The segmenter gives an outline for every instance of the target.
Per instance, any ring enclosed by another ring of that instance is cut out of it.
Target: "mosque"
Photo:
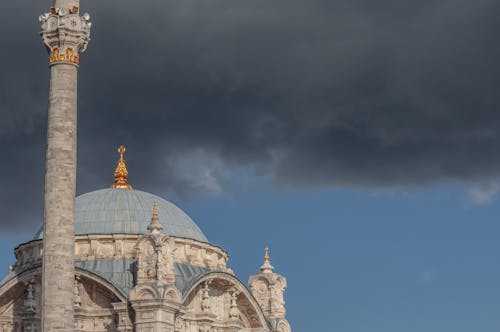
[[[286,279],[273,271],[267,250],[261,272],[251,277],[248,289],[227,266],[229,255],[222,247],[211,244],[193,220],[175,205],[153,194],[133,189],[127,181],[128,173],[124,157],[125,149],[122,145],[119,149],[119,160],[114,174],[115,180],[111,187],[84,194],[76,198],[75,215],[75,264],[74,299],[75,331],[170,331],[142,328],[162,319],[173,321],[174,331],[275,331],[286,332],[291,330],[285,316],[283,293],[286,286]],[[39,229],[33,240],[19,245],[15,250],[16,263],[11,267],[8,276],[0,282],[0,332],[15,331],[40,331],[41,279],[42,248],[43,230]]]
[[[47,152],[44,203],[44,225],[30,242],[19,244],[15,249],[15,262],[9,269],[7,276],[0,280],[0,332],[41,331],[118,332],[230,332],[243,331],[266,332],[292,332],[287,318],[283,294],[287,285],[284,277],[274,272],[267,247],[260,272],[250,277],[247,287],[228,266],[229,255],[224,249],[211,243],[192,219],[175,205],[153,194],[134,189],[128,182],[128,173],[124,156],[126,149],[121,145],[118,150],[119,156],[114,175],[114,182],[110,187],[81,195],[75,198],[76,164],[76,81],[81,55],[85,50],[90,39],[90,23],[88,14],[79,15],[79,0],[55,0],[50,12],[40,16],[42,27],[42,38],[49,52],[49,64],[51,72]]]

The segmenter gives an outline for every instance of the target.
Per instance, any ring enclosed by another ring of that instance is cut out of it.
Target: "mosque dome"
[[[148,233],[147,227],[151,220],[154,202],[157,204],[160,221],[164,228],[163,233],[177,237],[188,238],[204,242],[208,242],[205,236],[193,220],[185,213],[175,205],[153,194],[133,189],[110,188],[95,191],[76,197],[75,214],[75,235],[96,234],[143,234]],[[41,238],[41,234],[37,234],[37,238]]]
[[[122,146],[118,150],[120,157],[115,173],[115,183],[109,188],[90,192],[76,197],[75,208],[75,235],[98,234],[144,234],[149,233],[147,228],[151,220],[153,206],[156,201],[160,223],[164,228],[162,233],[173,236],[192,239],[203,242],[209,242],[205,236],[193,220],[177,206],[162,198],[153,194],[133,189],[131,185],[127,183],[128,172],[123,157],[126,148]],[[39,230],[35,238],[43,238],[42,230]]]

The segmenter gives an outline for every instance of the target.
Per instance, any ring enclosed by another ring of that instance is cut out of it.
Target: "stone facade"
[[[75,260],[80,261],[91,261],[108,259],[119,260],[134,260],[138,257],[137,252],[137,242],[141,235],[121,234],[91,234],[87,235],[79,235],[75,236],[75,245],[74,250]],[[208,269],[226,272],[233,275],[233,271],[226,266],[229,259],[228,254],[220,247],[190,239],[183,238],[171,237],[175,247],[174,253],[175,263],[188,264],[198,266]],[[16,263],[12,267],[13,269],[24,270],[40,265],[42,257],[42,241],[35,240],[19,245],[15,250]]]
[[[78,263],[98,264],[105,261],[130,262],[130,273],[133,279],[128,290],[121,289],[104,275],[99,275],[99,271],[77,266],[72,286],[72,305],[75,323],[74,331],[83,332],[125,331],[129,332],[166,331],[177,332],[268,331],[292,332],[285,315],[283,294],[286,284],[284,277],[274,273],[264,271],[250,278],[250,291],[233,273],[227,266],[228,254],[219,247],[189,239],[177,238],[159,232],[140,235],[121,234],[101,235],[81,235],[75,237],[75,258]],[[42,240],[35,240],[21,245],[15,250],[16,262],[11,268],[11,273],[0,286],[0,331],[41,331],[41,282]],[[203,273],[188,278],[183,287],[179,287],[179,275],[174,272],[174,264],[180,264],[195,268],[203,269]]]

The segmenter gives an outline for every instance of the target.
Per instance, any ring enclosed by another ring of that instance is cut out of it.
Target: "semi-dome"
[[[75,235],[96,234],[139,234],[148,233],[147,227],[151,220],[154,202],[156,202],[160,221],[164,228],[162,233],[178,237],[189,238],[204,242],[208,242],[205,236],[196,224],[189,216],[176,206],[160,197],[147,192],[131,189],[111,188],[90,192],[77,197],[75,208]],[[43,234],[39,233],[36,237],[41,238]]]

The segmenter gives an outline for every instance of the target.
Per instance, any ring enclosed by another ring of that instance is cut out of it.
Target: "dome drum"
[[[136,245],[140,235],[126,234],[114,234],[110,235],[102,234],[91,234],[87,235],[80,235],[75,237],[75,259],[79,261],[110,260],[132,260],[136,259]],[[175,262],[180,264],[196,266],[210,270],[224,271],[233,274],[232,270],[227,267],[227,263],[229,259],[228,255],[222,248],[206,243],[184,238],[174,238],[175,246]],[[15,252],[16,258],[16,263],[12,269],[17,273],[41,264],[42,254],[42,240],[34,240],[27,243],[22,244],[16,248]]]

